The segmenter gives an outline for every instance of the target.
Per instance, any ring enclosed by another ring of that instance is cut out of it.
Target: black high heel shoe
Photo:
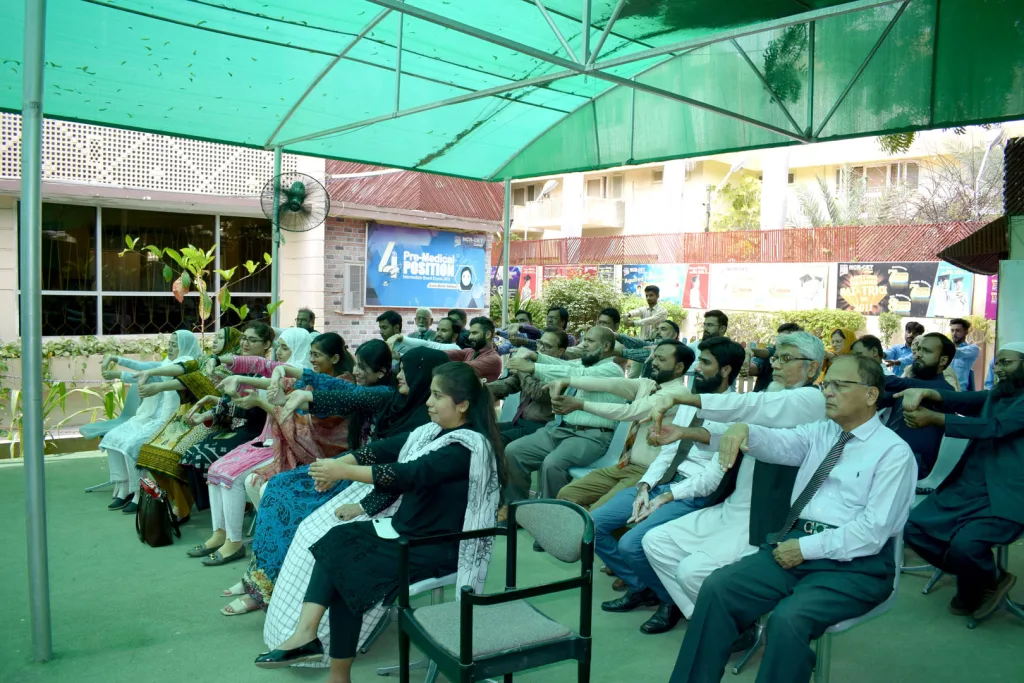
[[[312,663],[322,660],[324,653],[323,645],[318,637],[313,640],[297,648],[286,650],[276,649],[259,655],[254,662],[257,667],[268,669],[284,668],[301,663]]]

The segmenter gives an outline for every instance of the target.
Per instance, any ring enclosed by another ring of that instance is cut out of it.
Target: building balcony
[[[513,216],[514,230],[530,230],[560,228],[562,221],[562,203],[560,198],[548,198],[530,201],[524,206],[513,206]]]
[[[584,219],[583,223],[584,227],[613,228],[622,229],[625,224],[625,205],[623,200],[597,197],[587,197],[585,201]]]

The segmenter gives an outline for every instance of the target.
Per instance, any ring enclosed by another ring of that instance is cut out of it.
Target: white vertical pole
[[[503,226],[503,278],[502,323],[503,328],[507,327],[509,322],[509,313],[508,309],[509,299],[509,269],[510,247],[510,225],[511,221],[510,217],[511,205],[511,179],[506,179],[504,189]]]
[[[282,159],[282,148],[278,145],[274,150],[274,209],[272,233],[272,261],[271,304],[276,303],[279,298],[279,279],[280,273],[279,262],[279,247],[281,239],[279,223],[280,205],[280,182]],[[271,321],[272,326],[279,327],[279,308],[274,311]]]
[[[22,451],[25,462],[29,593],[34,660],[42,662],[52,659],[52,638],[50,618],[44,466],[43,395],[41,333],[41,169],[43,106],[45,26],[46,0],[25,0],[24,64],[22,108],[21,171],[19,266],[21,282],[20,318],[22,335],[23,415]]]

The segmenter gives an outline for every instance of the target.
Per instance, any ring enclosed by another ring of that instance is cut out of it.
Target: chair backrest
[[[935,488],[945,480],[956,466],[969,444],[969,439],[953,438],[944,436],[941,441],[940,446],[935,464],[928,476],[918,482],[916,486],[926,488]]]
[[[521,399],[521,393],[515,393],[507,396],[503,401],[500,412],[499,421],[503,423],[512,421],[519,407]]]
[[[563,562],[574,563],[581,559],[583,542],[593,540],[593,523],[588,513],[579,506],[567,501],[542,499],[520,501],[512,504],[515,522],[527,530],[546,552]]]
[[[585,475],[592,470],[614,466],[618,461],[621,456],[632,422],[621,421],[617,425],[614,431],[606,453],[586,467],[574,467],[569,469],[569,474],[574,478],[579,478]]]
[[[138,385],[133,383],[129,385],[124,404],[121,413],[114,419],[83,425],[78,429],[83,437],[91,439],[101,437],[105,435],[114,428],[126,422],[135,415],[141,402],[139,394]]]

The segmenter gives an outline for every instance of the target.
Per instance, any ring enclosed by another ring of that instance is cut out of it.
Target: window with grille
[[[869,193],[879,193],[885,190],[902,185],[908,189],[917,190],[919,185],[919,166],[917,162],[897,162],[889,164],[868,166],[856,166],[852,168],[851,178],[865,183],[866,188]],[[836,184],[837,188],[841,186],[842,170],[836,169]]]
[[[248,306],[247,321],[264,318],[270,302],[271,276],[270,267],[248,277],[242,264],[249,260],[262,267],[266,264],[262,255],[272,250],[270,221],[263,219],[147,211],[45,203],[42,214],[42,278],[43,336],[158,334],[200,327],[197,293],[192,292],[179,304],[163,276],[164,265],[177,266],[140,249],[147,244],[178,249],[189,244],[207,250],[218,244],[216,267],[226,270],[238,266],[230,287],[234,306]],[[215,307],[212,317],[206,321],[207,330],[242,322],[234,312],[221,310],[216,295],[217,279],[211,276],[209,284]],[[126,235],[139,240],[135,251],[120,256],[126,245]]]

